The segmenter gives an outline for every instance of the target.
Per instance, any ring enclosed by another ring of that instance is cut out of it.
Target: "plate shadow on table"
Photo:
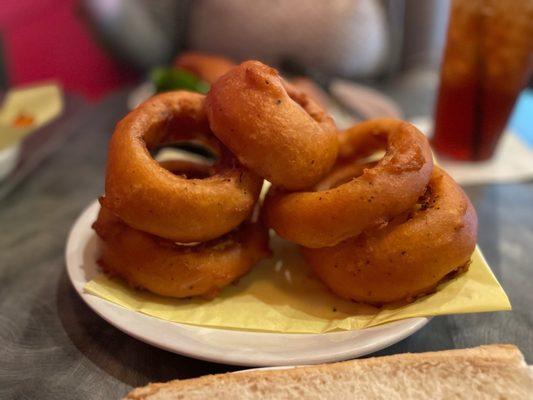
[[[66,334],[77,349],[94,364],[99,368],[116,379],[133,387],[146,384],[150,382],[167,381],[173,379],[183,379],[195,377],[210,373],[219,373],[235,370],[240,368],[216,364],[189,358],[165,351],[149,345],[130,337],[106,322],[90,309],[80,298],[70,283],[65,269],[59,280],[57,288],[57,305],[59,318]]]

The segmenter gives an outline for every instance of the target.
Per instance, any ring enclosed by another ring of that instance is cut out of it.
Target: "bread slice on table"
[[[166,383],[157,383],[133,390],[125,399],[132,400],[223,399],[406,399],[533,399],[533,370],[526,365],[519,349],[511,345],[489,345],[469,349],[413,354],[403,354],[280,370],[262,370],[233,374],[211,375],[189,380],[176,380]]]

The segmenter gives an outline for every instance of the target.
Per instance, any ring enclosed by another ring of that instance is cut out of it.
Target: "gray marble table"
[[[234,370],[239,368],[195,360],[163,351],[131,338],[102,320],[82,302],[71,286],[66,274],[63,253],[68,230],[80,211],[102,191],[107,142],[116,122],[125,112],[126,91],[115,93],[97,104],[80,106],[66,142],[32,174],[0,202],[0,399],[118,399],[132,388],[149,382],[191,377]],[[510,297],[514,311],[435,317],[425,328],[403,341],[380,352],[386,354],[459,348],[490,343],[513,343],[520,347],[529,363],[533,363],[533,265],[533,183],[471,187],[466,189],[478,211],[480,223],[479,243],[495,273]],[[431,106],[427,92],[407,91],[400,84],[388,90],[406,109],[427,112]]]

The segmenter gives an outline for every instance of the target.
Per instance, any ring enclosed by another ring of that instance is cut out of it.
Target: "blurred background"
[[[65,90],[79,93],[91,99],[96,99],[123,85],[143,78],[151,67],[168,63],[183,49],[192,49],[225,55],[237,61],[253,58],[278,66],[291,62],[303,65],[318,73],[361,79],[381,79],[415,68],[438,68],[445,37],[449,0],[334,0],[326,2],[318,0],[255,0],[252,8],[248,1],[234,0],[3,0],[0,10],[0,88],[5,88],[46,79],[54,79],[61,82]]]
[[[340,130],[364,118],[391,117],[408,119],[429,135],[436,131],[433,146],[444,160],[479,161],[493,159],[495,163],[480,173],[479,166],[445,165],[458,181],[472,183],[533,176],[530,148],[533,144],[533,92],[521,90],[527,86],[532,67],[533,6],[531,1],[510,2],[508,7],[494,0],[455,0],[455,14],[449,0],[258,0],[251,2],[243,0],[3,0],[0,9],[0,98],[4,100],[0,113],[0,181],[18,165],[20,173],[10,180],[14,186],[61,142],[55,129],[37,139],[30,135],[58,118],[68,119],[81,110],[123,93],[123,103],[130,109],[156,92],[181,88],[205,92],[213,80],[196,70],[198,62],[204,66],[212,61],[186,61],[179,57],[193,52],[224,57],[230,65],[249,59],[257,59],[278,68],[284,76],[309,94],[333,115]],[[499,140],[508,121],[515,135]],[[522,161],[509,170],[509,160],[519,151]],[[455,15],[453,28],[446,41],[450,15]],[[501,142],[504,149],[494,156],[496,145]],[[117,120],[126,112],[115,109]],[[516,101],[515,113],[509,118]]]

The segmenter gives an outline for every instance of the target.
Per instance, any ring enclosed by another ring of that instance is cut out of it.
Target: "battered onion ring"
[[[364,162],[356,163],[352,163],[335,165],[330,171],[327,176],[322,179],[314,188],[318,191],[328,190],[349,182],[354,179],[362,175],[366,169],[373,168],[378,162]]]
[[[373,304],[379,304],[403,300],[411,300],[417,296],[432,291],[449,273],[467,266],[476,244],[477,220],[475,210],[467,197],[459,186],[441,169],[435,167],[425,195],[420,200],[419,208],[399,217],[385,228],[350,239],[332,247],[319,249],[301,248],[303,256],[319,278],[336,294],[346,299]]]
[[[169,140],[198,138],[217,147],[217,141],[210,133],[203,109],[203,95],[182,91],[161,94],[153,97],[128,114],[117,126],[110,142],[103,204],[132,227],[158,236],[180,242],[198,242],[213,239],[235,228],[250,215],[257,200],[263,180],[241,166],[233,156],[219,144],[220,160],[214,167],[215,174],[205,179],[188,179],[174,175],[162,167],[152,158],[147,150]]]
[[[330,103],[327,93],[316,83],[311,79],[307,77],[303,76],[297,76],[289,80],[290,84],[295,88],[300,91],[306,94],[317,104],[324,109],[327,108]]]
[[[214,168],[210,164],[206,163],[201,163],[194,161],[183,159],[175,159],[171,160],[159,161],[159,165],[165,169],[171,172],[175,175],[180,176],[186,179],[204,179],[214,174]]]
[[[234,68],[214,83],[206,98],[206,110],[212,131],[238,158],[243,164],[273,184],[292,190],[308,188],[317,182],[332,166],[337,156],[338,142],[335,126],[331,117],[327,114],[306,95],[283,81],[276,70],[256,61],[247,61]]]
[[[157,237],[129,227],[103,206],[93,227],[102,241],[101,247],[102,251],[99,263],[105,272],[125,280],[133,287],[146,289],[151,292],[165,296],[181,298],[195,296],[211,298],[217,295],[222,288],[244,275],[259,261],[269,255],[267,229],[258,224],[246,222],[235,231],[212,241],[194,245],[180,245],[168,240]]]
[[[386,147],[386,155],[372,168],[364,169],[362,175],[329,190],[291,193],[272,187],[267,196],[264,205],[264,217],[267,225],[284,238],[304,246],[314,248],[332,246],[348,238],[356,236],[365,230],[386,224],[393,217],[411,208],[424,191],[432,173],[433,163],[429,143],[423,134],[410,124],[399,120],[385,119],[366,121],[356,125],[340,135],[341,144],[337,166],[347,165],[360,162],[360,156],[370,154],[380,148]]]
[[[211,84],[215,82],[218,78],[227,72],[237,64],[228,59],[220,56],[211,55],[204,53],[190,51],[181,54],[174,60],[173,64],[175,67],[184,69],[192,73],[201,79]]]

